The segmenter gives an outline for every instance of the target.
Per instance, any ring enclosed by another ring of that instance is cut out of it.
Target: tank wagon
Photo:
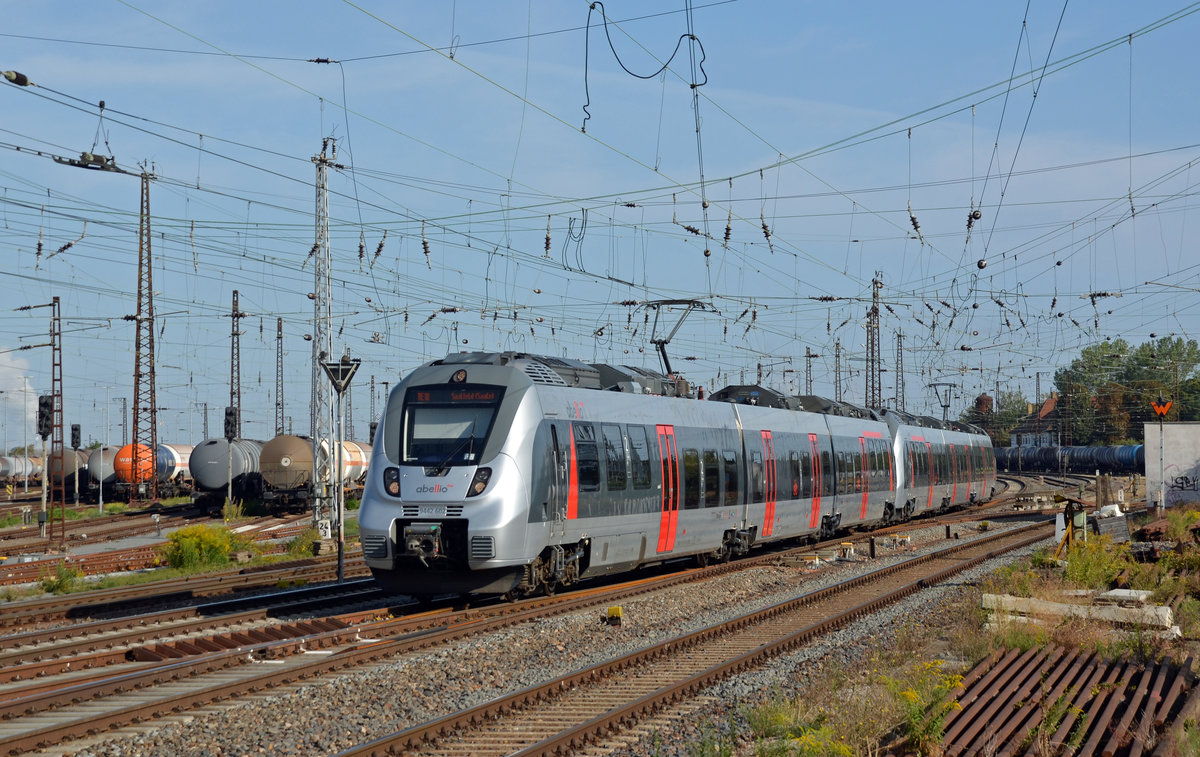
[[[187,494],[193,489],[194,485],[190,469],[190,460],[194,445],[168,444],[159,444],[155,464],[155,475],[158,481],[158,488],[161,496],[179,496]]]
[[[42,472],[42,458],[34,456],[13,455],[0,458],[0,480],[13,483],[28,481],[33,482],[40,479]]]
[[[263,442],[254,440],[236,439],[230,442],[223,438],[204,440],[193,448],[190,458],[190,470],[196,491],[223,494],[229,490],[231,479],[233,496],[241,499],[258,497],[262,490],[262,479],[259,466]]]
[[[359,519],[364,556],[378,583],[389,589],[419,596],[448,592],[500,593],[512,596],[553,590],[586,577],[617,573],[686,556],[703,564],[741,554],[760,544],[903,520],[915,513],[963,505],[993,495],[995,470],[990,439],[978,429],[856,407],[816,397],[789,397],[761,386],[729,386],[703,401],[689,397],[683,381],[639,368],[588,364],[572,360],[507,352],[457,354],[422,365],[393,387],[376,431]]]
[[[88,452],[81,450],[73,450],[68,448],[57,454],[51,456],[50,475],[54,482],[61,485],[69,497],[73,495],[76,490],[76,481],[79,481],[78,490],[85,494],[89,480],[87,468],[89,457]]]
[[[303,507],[312,501],[313,443],[310,437],[288,435],[278,435],[263,446],[260,462],[263,485],[263,502],[272,507]],[[336,478],[340,484],[349,491],[358,491],[362,486],[370,459],[371,447],[357,442],[343,441],[340,462],[340,471]]]
[[[995,449],[997,465],[1000,469],[1013,472],[1064,473],[1093,474],[1097,472],[1124,475],[1145,472],[1145,445],[1117,445],[1111,446],[1010,447],[1003,447]]]
[[[92,450],[88,457],[88,471],[90,480],[97,484],[102,484],[107,487],[112,485],[116,482],[115,461],[118,449],[111,446],[105,446]]]

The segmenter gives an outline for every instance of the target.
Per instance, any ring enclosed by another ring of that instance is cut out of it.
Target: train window
[[[739,503],[740,495],[739,469],[736,454],[732,451],[726,449],[723,453],[724,491],[725,506],[735,506]]]
[[[827,450],[821,450],[821,471],[822,477],[821,492],[830,494],[835,493],[836,473],[833,464],[833,460],[832,453]]]
[[[649,489],[652,485],[649,443],[645,427],[639,426],[629,426],[628,431],[630,446],[631,469],[630,473],[633,489]]]
[[[701,477],[699,452],[694,449],[683,449],[683,501],[684,509],[698,509],[700,505],[700,485]]]
[[[600,467],[599,456],[594,427],[589,423],[572,423],[579,490],[584,491],[598,491],[600,482]]]
[[[764,479],[762,455],[757,451],[750,452],[750,487],[751,501],[756,503],[764,501]]]
[[[404,463],[440,467],[458,465],[478,465],[478,457],[486,443],[504,393],[503,388],[483,385],[459,385],[454,388],[436,387],[411,387],[406,391],[404,403],[404,430],[402,441],[401,459]]]
[[[802,483],[801,496],[804,498],[811,498],[813,494],[812,463],[812,455],[808,452],[803,452],[800,454],[801,470],[801,479]]]
[[[801,486],[802,477],[799,452],[793,451],[789,451],[788,456],[788,466],[786,471],[788,490],[785,498],[797,498],[801,496]]]
[[[716,450],[704,450],[703,455],[703,472],[704,496],[703,507],[716,507],[719,503],[719,491],[720,469]]]
[[[622,491],[627,487],[626,464],[623,436],[619,426],[608,424],[603,424],[602,431],[606,463],[607,485],[608,491]]]
[[[837,453],[837,474],[836,491],[840,494],[846,493],[851,490],[852,480],[852,476],[844,450]]]

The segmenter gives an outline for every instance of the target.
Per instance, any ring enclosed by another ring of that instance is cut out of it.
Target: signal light
[[[230,407],[225,407],[224,432],[225,437],[228,441],[232,441],[237,437],[238,417],[238,408]]]
[[[40,395],[38,399],[37,422],[38,435],[44,440],[51,436],[53,424],[54,400],[53,395]]]
[[[77,450],[81,447],[81,429],[80,424],[72,424],[71,429],[71,448]]]

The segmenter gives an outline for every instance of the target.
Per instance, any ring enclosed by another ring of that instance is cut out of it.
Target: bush
[[[53,574],[43,573],[40,579],[41,586],[46,593],[59,594],[69,593],[74,590],[78,581],[83,575],[82,571],[76,567],[68,564],[66,560],[62,560],[57,563]]]
[[[288,556],[294,558],[311,557],[313,554],[313,546],[315,542],[320,540],[320,534],[317,528],[310,526],[301,531],[297,536],[287,542],[286,549]]]
[[[1111,538],[1105,535],[1097,536],[1093,535],[1085,541],[1073,543],[1068,553],[1065,577],[1068,583],[1082,589],[1106,590],[1111,588],[1118,575],[1132,564],[1128,544],[1115,545]]]
[[[940,745],[946,719],[952,712],[962,708],[957,699],[948,696],[962,682],[962,676],[945,672],[942,660],[914,664],[904,675],[897,677],[884,677],[883,682],[895,698],[903,715],[902,732],[911,745],[926,753]]]
[[[159,548],[160,555],[172,568],[193,569],[223,565],[229,562],[229,556],[235,551],[254,548],[251,540],[236,534],[227,528],[201,524],[181,528],[171,533],[166,544]]]
[[[1192,505],[1183,505],[1175,507],[1167,508],[1165,513],[1168,524],[1166,531],[1167,539],[1183,542],[1192,542],[1192,536],[1191,528],[1200,520],[1200,512],[1194,509]]]

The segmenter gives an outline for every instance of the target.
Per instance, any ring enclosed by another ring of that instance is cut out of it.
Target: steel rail
[[[667,659],[671,661],[666,667],[676,666],[675,657],[693,652],[697,645],[719,639],[723,641],[746,630],[802,608],[935,561],[948,559],[965,550],[978,551],[983,544],[1008,541],[1008,546],[988,550],[914,580],[874,598],[793,631],[773,641],[754,644],[754,648],[617,706],[522,749],[519,754],[558,754],[576,748],[625,723],[636,721],[665,705],[696,692],[732,674],[756,666],[837,627],[1004,552],[1045,540],[1047,524],[1041,523],[963,543],[878,570],[805,595],[620,657],[598,666],[580,671],[376,740],[339,753],[337,757],[360,757],[413,752],[449,735],[493,723],[497,717],[559,698],[565,691],[578,698],[582,688],[610,678],[619,673]]]

